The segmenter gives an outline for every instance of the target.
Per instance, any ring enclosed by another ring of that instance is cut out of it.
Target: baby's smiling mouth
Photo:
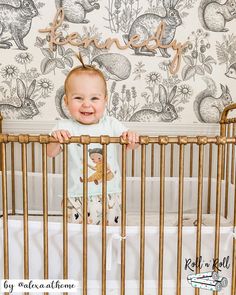
[[[87,116],[92,115],[94,113],[92,112],[81,112],[82,115]]]

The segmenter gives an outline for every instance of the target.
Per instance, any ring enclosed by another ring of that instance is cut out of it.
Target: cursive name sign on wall
[[[54,45],[64,45],[69,44],[73,46],[87,48],[92,42],[98,49],[110,49],[114,43],[118,49],[124,50],[131,47],[136,48],[140,48],[145,46],[149,50],[154,50],[158,48],[172,48],[176,53],[170,65],[170,73],[175,75],[178,71],[180,66],[181,61],[182,51],[188,44],[188,41],[183,44],[174,40],[171,43],[164,45],[161,41],[164,36],[163,34],[165,30],[165,23],[161,22],[157,28],[156,33],[140,43],[138,43],[140,39],[140,34],[133,35],[127,43],[122,45],[117,38],[107,38],[104,42],[100,42],[95,36],[91,38],[87,36],[82,39],[78,32],[74,32],[67,35],[62,38],[61,33],[57,32],[58,29],[62,24],[64,20],[64,12],[63,8],[59,8],[56,14],[52,24],[49,28],[41,29],[38,31],[41,33],[49,33],[49,46],[52,51]]]

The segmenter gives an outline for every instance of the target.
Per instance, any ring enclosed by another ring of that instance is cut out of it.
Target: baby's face
[[[102,155],[99,153],[94,153],[90,155],[91,160],[95,163],[98,163],[102,161]]]
[[[94,124],[98,123],[100,119],[103,115],[105,110],[107,99],[105,96],[105,87],[104,82],[101,77],[95,74],[83,73],[77,74],[75,73],[69,78],[67,86],[67,92],[65,98],[65,102],[72,117],[76,120],[83,124]]]

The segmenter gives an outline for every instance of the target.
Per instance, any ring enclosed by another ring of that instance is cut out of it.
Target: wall
[[[167,122],[173,124],[191,124],[203,122],[216,123],[219,119],[219,114],[224,106],[235,101],[234,97],[236,73],[236,36],[234,32],[236,12],[235,0],[221,1],[205,0],[201,1],[191,0],[151,0],[147,1],[133,0],[89,0],[52,0],[48,1],[38,0],[0,0],[0,110],[5,118],[13,120],[32,120],[41,121],[65,118],[67,114],[62,103],[63,91],[63,82],[68,71],[80,63],[73,53],[80,51],[86,62],[101,68],[107,79],[110,96],[107,113],[123,121]],[[40,33],[39,29],[47,28],[53,20],[59,5],[64,8],[66,21],[58,29],[62,38],[73,32],[79,32],[81,39],[86,36],[95,37],[102,43],[108,38],[117,38],[123,46],[133,34],[139,34],[144,40],[154,34],[161,21],[166,24],[167,34],[162,37],[161,43],[167,45],[176,40],[182,44],[188,41],[187,47],[183,49],[180,67],[176,74],[170,75],[169,67],[177,51],[171,48],[149,51],[145,48],[120,50],[114,45],[109,49],[99,49],[94,46],[86,48],[67,45],[54,46],[53,51],[49,50],[48,34]]]

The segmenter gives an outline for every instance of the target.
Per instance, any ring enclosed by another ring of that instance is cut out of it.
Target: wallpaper
[[[4,118],[22,120],[55,120],[69,117],[63,102],[64,91],[63,84],[67,73],[75,66],[80,64],[75,54],[80,51],[86,63],[94,65],[103,71],[108,84],[109,98],[107,113],[122,121],[184,123],[217,123],[224,107],[236,101],[234,94],[236,90],[236,34],[235,30],[236,20],[236,0],[86,0],[0,0],[0,111]],[[64,12],[64,19],[57,29],[58,39],[62,44],[71,33],[77,32],[76,42],[89,38],[94,38],[101,44],[112,38],[116,38],[125,49],[120,49],[115,43],[109,48],[98,48],[92,41],[89,46],[64,44],[50,46],[50,33],[39,31],[50,27],[55,19],[56,13],[62,7]],[[178,51],[176,47],[186,44],[179,53],[179,66],[175,72],[170,71]],[[158,35],[157,31],[163,26],[163,32],[159,34],[161,47],[152,48],[156,41],[152,37]],[[143,43],[143,46],[133,46],[129,43],[137,33],[141,38],[132,45]]]

